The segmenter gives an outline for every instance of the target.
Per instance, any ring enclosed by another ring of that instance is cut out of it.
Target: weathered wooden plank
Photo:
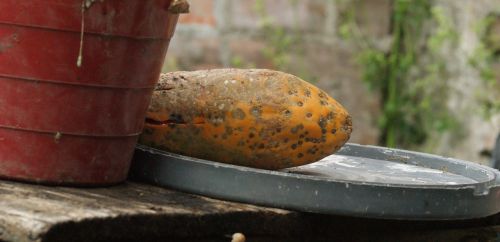
[[[152,220],[162,220],[173,219],[165,222],[168,226],[188,226],[188,219],[208,218],[226,215],[234,215],[236,220],[248,215],[271,216],[289,213],[283,210],[261,208],[254,206],[220,201],[173,191],[156,187],[132,183],[127,183],[109,188],[70,188],[41,186],[10,182],[0,182],[0,239],[8,241],[45,241],[48,237],[55,239],[62,228],[69,231],[73,230],[74,236],[85,227],[92,231],[99,230],[100,225],[110,226],[109,233],[127,233],[127,226],[140,226]],[[140,228],[145,232],[156,234],[160,231],[151,231],[159,228]],[[82,238],[82,241],[87,241],[95,235],[85,234],[86,238]],[[117,238],[127,237],[120,234]],[[114,225],[121,227],[111,229]],[[192,221],[196,224],[201,221]],[[182,233],[181,230],[174,233]]]
[[[42,186],[11,182],[0,181],[0,240],[26,242],[37,241],[41,242],[54,241],[167,241],[230,241],[230,234],[237,232],[242,232],[254,241],[427,241],[433,238],[441,238],[437,241],[461,241],[465,238],[489,239],[494,240],[500,231],[500,219],[500,215],[480,220],[453,222],[416,222],[388,221],[301,213],[222,201],[147,185],[129,182],[116,186],[105,188],[74,188]]]

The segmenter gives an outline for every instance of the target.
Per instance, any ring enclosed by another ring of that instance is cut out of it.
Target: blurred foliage
[[[500,63],[500,36],[495,35],[492,31],[492,29],[495,23],[500,16],[497,14],[491,14],[480,21],[476,27],[477,34],[481,37],[481,41],[475,51],[474,55],[469,60],[470,64],[478,70],[482,79],[485,81],[486,89],[493,91],[489,93],[479,92],[476,95],[481,104],[481,112],[484,117],[488,119],[494,115],[500,113],[500,84],[499,77],[495,76],[494,63]]]
[[[387,45],[380,45],[381,39],[374,40],[364,34],[357,22],[357,10],[361,0],[329,0],[336,2],[340,9],[338,19],[338,33],[340,37],[359,48],[356,59],[362,68],[362,78],[369,88],[380,95],[382,112],[378,118],[378,125],[381,132],[379,143],[385,146],[412,149],[420,149],[432,146],[436,135],[450,131],[460,136],[461,125],[447,107],[448,91],[453,85],[447,63],[449,55],[458,44],[458,35],[449,13],[431,0],[392,0],[390,39]],[[265,42],[262,54],[272,65],[275,69],[295,74],[304,79],[313,82],[317,78],[307,71],[306,58],[300,58],[305,50],[301,49],[305,34],[299,29],[299,23],[295,23],[291,29],[276,24],[272,14],[268,13],[264,0],[255,0],[254,11],[258,17],[261,35],[259,38]],[[488,96],[478,93],[478,97],[482,102],[483,113],[487,116],[500,112],[500,83],[494,75],[492,63],[499,61],[500,50],[490,46],[499,46],[495,38],[488,37],[495,15],[484,20],[478,28],[479,36],[485,36],[475,55],[470,60],[470,64],[478,69],[489,90],[499,90]],[[231,61],[232,67],[255,67],[255,65],[235,55]],[[292,8],[296,6],[298,0],[289,0]]]
[[[230,64],[232,68],[256,68],[255,63],[254,63],[247,61],[242,57],[238,55],[233,55],[230,61]]]
[[[272,64],[273,68],[277,70],[294,74],[307,81],[312,82],[316,81],[317,77],[310,72],[307,67],[305,58],[293,58],[297,56],[303,56],[305,51],[299,43],[304,42],[304,36],[297,21],[293,23],[292,29],[286,29],[285,27],[275,24],[275,20],[272,15],[268,12],[265,4],[266,0],[255,0],[254,5],[254,12],[259,18],[259,25],[262,39],[265,43],[265,46],[262,50],[262,55]],[[237,58],[232,64],[235,68],[239,65],[244,66],[256,66],[243,61],[241,58]],[[297,8],[298,0],[289,0],[290,5],[297,15]],[[292,63],[292,57],[295,61]]]
[[[391,23],[391,42],[389,50],[383,50],[375,46],[359,29],[356,22],[356,1],[349,2],[349,7],[341,14],[342,23],[339,28],[339,34],[344,38],[359,45],[361,49],[358,56],[358,61],[363,69],[363,81],[374,91],[379,93],[381,97],[382,112],[378,124],[381,131],[380,144],[390,147],[414,148],[425,143],[435,131],[442,132],[459,127],[446,106],[446,100],[448,87],[446,63],[440,53],[445,45],[453,45],[456,41],[457,35],[453,28],[451,21],[443,14],[441,9],[432,5],[431,0],[393,0]],[[429,34],[425,29],[433,29]]]
[[[179,66],[178,59],[175,57],[171,57],[167,56],[164,62],[162,69],[162,73],[177,71],[181,69]]]
[[[295,42],[299,41],[300,35],[288,34],[284,27],[280,26],[274,24],[274,20],[270,14],[268,14],[267,10],[264,4],[264,0],[256,0],[255,2],[254,9],[255,13],[259,16],[260,22],[259,24],[264,37],[266,42],[267,42],[265,47],[262,51],[264,56],[271,61],[274,66],[278,69],[282,70],[286,69],[290,62],[290,51],[291,47],[295,44]]]

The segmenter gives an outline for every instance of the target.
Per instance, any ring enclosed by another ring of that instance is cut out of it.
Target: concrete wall
[[[476,1],[460,0],[456,1],[440,0],[435,3],[446,10],[445,14],[453,20],[454,27],[457,31],[458,37],[456,47],[444,54],[447,60],[447,66],[453,74],[449,78],[451,83],[448,104],[449,108],[463,125],[462,134],[456,133],[446,133],[438,136],[438,144],[433,152],[445,155],[458,157],[464,159],[478,161],[487,164],[489,157],[484,155],[493,148],[496,137],[500,132],[500,117],[498,113],[489,119],[484,118],[481,114],[481,99],[489,96],[490,100],[500,101],[500,59],[496,58],[492,68],[495,73],[496,85],[487,86],[485,81],[481,78],[479,70],[470,64],[470,59],[479,57],[478,49],[481,44],[481,37],[478,32],[478,27],[487,16],[493,14],[499,16],[500,10],[500,0],[480,0]],[[489,36],[500,36],[500,18],[497,17]]]
[[[355,58],[360,49],[356,44],[340,37],[340,20],[347,1],[338,0],[262,0],[267,13],[263,19],[262,11],[255,10],[257,0],[189,0],[191,7],[191,13],[181,18],[167,56],[164,71],[202,69],[234,66],[278,69],[300,76],[325,90],[347,108],[353,116],[354,130],[351,142],[366,144],[376,144],[379,134],[377,127],[377,117],[381,111],[379,97],[368,89],[361,79],[362,70]],[[440,5],[450,17],[459,32],[459,48],[449,55],[449,62],[454,74],[450,83],[455,83],[448,105],[466,125],[463,130],[467,135],[462,137],[449,133],[435,135],[440,142],[430,152],[478,161],[488,159],[480,156],[481,151],[492,149],[496,133],[500,132],[500,115],[488,121],[480,117],[476,117],[472,109],[477,106],[477,91],[483,88],[478,72],[467,63],[468,56],[472,55],[478,44],[479,38],[473,29],[474,23],[492,12],[498,11],[500,3],[496,0],[482,0],[478,1],[460,0],[453,1],[437,0],[434,4]],[[387,48],[391,35],[390,30],[391,0],[355,0],[356,17],[360,32],[372,40],[380,48]],[[281,50],[272,49],[278,44],[288,43],[286,38],[276,39],[270,34],[279,36],[282,30],[290,37],[291,45]],[[263,30],[264,20],[269,20],[273,23],[271,30]],[[265,55],[266,50],[276,55],[278,59]]]

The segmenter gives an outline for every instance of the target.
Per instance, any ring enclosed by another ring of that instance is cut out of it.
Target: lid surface
[[[218,163],[169,153],[142,146],[137,147],[130,176],[135,179],[180,190],[222,199],[280,208],[309,212],[376,218],[415,220],[445,220],[478,218],[500,213],[500,171],[470,162],[421,153],[373,146],[346,144],[340,151],[317,162],[303,166],[276,171],[271,171]]]

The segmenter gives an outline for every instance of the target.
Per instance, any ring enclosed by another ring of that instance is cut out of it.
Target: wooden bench
[[[413,222],[391,221],[302,213],[223,201],[133,182],[105,188],[72,188],[34,185],[0,180],[0,241],[44,241],[225,241],[231,241],[231,234],[238,232],[245,234],[248,241],[424,241],[431,239],[435,241],[481,241],[485,238],[495,241],[500,235],[500,214],[495,216],[478,220],[453,222]]]

